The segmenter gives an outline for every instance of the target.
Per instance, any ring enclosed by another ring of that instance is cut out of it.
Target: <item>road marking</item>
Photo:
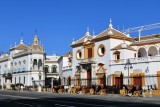
[[[74,107],[76,106],[71,106],[58,104],[54,104],[55,106],[59,106],[70,107]]]
[[[14,97],[23,98],[32,99],[36,99],[38,98],[30,97],[25,97],[21,96],[9,95],[0,94],[0,96],[1,96]]]
[[[27,106],[34,106],[30,104],[20,103],[18,102],[14,102],[14,103]],[[0,98],[0,101],[6,102],[10,102],[12,101],[1,100]]]
[[[74,102],[62,101],[54,100],[50,100],[46,99],[48,100],[42,99],[38,99],[41,100],[49,101],[54,102],[52,101],[56,102],[67,103],[72,104],[70,103],[75,104],[86,105],[91,106],[95,106],[106,107],[106,105],[102,105],[90,104],[82,103]],[[67,107],[71,107],[73,106],[69,106]]]
[[[14,102],[14,103],[27,106],[34,106],[34,105],[22,103],[16,102]]]

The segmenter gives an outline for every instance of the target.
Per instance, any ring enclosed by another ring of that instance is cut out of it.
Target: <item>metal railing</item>
[[[160,56],[149,56],[145,57],[133,58],[129,58],[130,62],[133,63],[138,63],[149,62],[153,62],[160,61]],[[127,60],[128,59],[119,59],[121,60],[116,61],[118,60],[110,60],[110,65],[119,64],[125,64]]]
[[[96,63],[96,58],[87,58],[83,59],[81,59],[80,58],[79,63]]]

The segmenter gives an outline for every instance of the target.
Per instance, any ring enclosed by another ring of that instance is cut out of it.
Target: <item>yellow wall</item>
[[[93,44],[86,44],[88,45],[84,45],[84,58],[87,59],[88,57],[88,48],[92,48],[92,57],[94,57],[94,49],[95,45]]]
[[[115,85],[115,77],[120,77],[121,74],[112,74],[112,85]],[[123,72],[122,75],[124,75]]]
[[[142,86],[146,85],[145,84],[145,77],[144,79],[145,73],[130,73],[130,77],[136,76],[142,76]],[[132,85],[134,85],[134,79],[132,78],[130,78],[131,84]]]
[[[157,76],[158,82],[158,89],[160,89],[160,71],[157,71],[157,74],[158,78]]]

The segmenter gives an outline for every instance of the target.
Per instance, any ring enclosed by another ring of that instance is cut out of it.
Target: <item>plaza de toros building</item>
[[[154,34],[138,37],[140,38],[133,38],[129,35],[121,32],[112,27],[112,22],[110,19],[110,23],[108,28],[102,32],[97,35],[90,35],[89,30],[86,33],[83,37],[76,41],[73,41],[71,45],[73,53],[72,65],[72,69],[74,74],[72,78],[72,80],[76,80],[71,82],[73,83],[71,84],[80,85],[101,85],[99,84],[113,85],[120,86],[120,84],[129,84],[143,86],[150,86],[156,88],[160,88],[160,77],[158,76],[160,73],[160,65],[159,67],[160,61],[160,35],[158,34]],[[121,83],[120,78],[121,74],[123,77],[123,83]],[[103,78],[105,75],[106,77],[105,82]]]

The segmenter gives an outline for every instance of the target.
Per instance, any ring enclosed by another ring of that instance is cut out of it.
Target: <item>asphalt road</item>
[[[98,96],[100,95],[87,95],[69,94],[61,94],[51,93],[45,92],[47,93],[29,92],[25,92],[7,91],[2,91],[1,89],[0,94],[0,107],[144,107],[152,107],[152,106],[156,107],[160,107],[159,99],[155,101],[154,99],[145,98],[127,97],[122,97],[118,95]]]

